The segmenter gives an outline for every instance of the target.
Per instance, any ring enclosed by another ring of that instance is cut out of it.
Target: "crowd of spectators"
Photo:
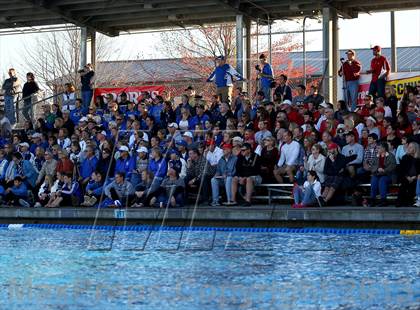
[[[168,91],[158,95],[144,94],[134,102],[129,101],[125,92],[115,99],[111,94],[92,98],[93,67],[89,66],[80,71],[83,99],[78,97],[73,86],[67,83],[60,104],[44,104],[42,116],[34,121],[27,119],[24,131],[11,131],[12,119],[0,110],[1,141],[0,146],[0,194],[4,204],[43,207],[54,207],[75,205],[105,207],[183,206],[188,203],[210,204],[214,206],[243,204],[249,207],[253,202],[253,196],[261,183],[293,183],[294,208],[339,203],[344,193],[351,194],[358,199],[356,184],[371,183],[371,199],[365,203],[370,206],[385,205],[390,184],[400,184],[397,206],[420,205],[420,87],[406,87],[402,98],[398,100],[392,87],[386,85],[383,97],[375,93],[365,96],[362,104],[352,109],[353,102],[340,101],[334,104],[326,102],[316,86],[298,85],[296,91],[292,92],[286,75],[281,75],[275,82],[271,67],[262,56],[259,69],[261,79],[267,79],[253,97],[234,84],[243,78],[221,57],[217,67],[207,81],[217,81],[217,93],[206,102],[191,85],[186,88],[180,104],[176,106]],[[32,74],[27,83],[35,81]]]

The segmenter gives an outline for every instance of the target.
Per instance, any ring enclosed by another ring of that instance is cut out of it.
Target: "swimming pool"
[[[224,231],[118,231],[75,229],[69,230],[59,229],[17,228],[13,229],[0,228],[0,296],[3,309],[246,309],[420,309],[420,236],[356,234],[339,234]]]

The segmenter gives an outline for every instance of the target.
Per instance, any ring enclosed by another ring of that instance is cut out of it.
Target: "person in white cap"
[[[119,157],[116,161],[115,173],[119,172],[124,173],[127,180],[130,180],[132,171],[134,171],[135,166],[135,162],[130,156],[128,147],[124,145],[121,145],[118,150],[119,152]]]
[[[19,150],[22,155],[24,160],[28,160],[29,161],[33,164],[34,160],[34,154],[33,154],[29,151],[30,145],[26,142],[24,142],[19,144]]]
[[[148,150],[146,147],[142,146],[136,150],[136,164],[135,169],[132,174],[131,177],[131,182],[135,188],[141,181],[141,175],[143,171],[147,171],[148,166],[149,162],[148,157]]]
[[[380,131],[378,127],[376,125],[377,122],[375,118],[371,116],[365,119],[367,120],[365,121],[366,125],[367,130],[368,128],[368,133],[370,134],[374,133],[379,137],[381,137]]]
[[[167,140],[174,140],[174,144],[183,140],[183,138],[181,134],[178,130],[178,124],[174,122],[173,122],[169,124],[168,123],[167,130],[168,128],[168,133],[166,137]]]
[[[189,131],[188,131],[184,133],[183,136],[184,141],[187,143],[187,147],[190,148],[191,148],[194,142],[193,139],[193,134]]]

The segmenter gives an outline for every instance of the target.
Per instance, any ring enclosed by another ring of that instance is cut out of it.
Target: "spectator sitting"
[[[313,206],[318,204],[318,199],[321,195],[321,184],[315,171],[309,170],[307,175],[307,179],[302,186],[295,186],[293,190],[294,200],[295,204],[291,207],[296,208],[301,208]]]
[[[368,130],[369,135],[370,134],[374,133],[379,137],[381,136],[380,131],[376,126],[376,119],[374,117],[370,116],[366,118],[366,126]]]
[[[125,174],[122,172],[116,172],[115,175],[114,181],[113,181],[105,187],[105,194],[107,198],[101,203],[100,202],[100,207],[111,207],[111,206],[120,208],[128,206],[134,197],[134,188],[130,182],[125,179]]]
[[[398,198],[397,207],[411,206],[416,193],[417,179],[420,174],[420,148],[418,144],[414,142],[410,142],[407,148],[407,153],[402,157],[398,171],[399,175],[400,186]]]
[[[54,208],[60,206],[67,206],[78,205],[80,201],[81,195],[80,187],[77,181],[73,180],[71,172],[63,175],[63,184],[61,190],[57,190],[55,198],[52,202],[46,205],[46,207]]]
[[[209,196],[209,182],[211,178],[207,174],[207,161],[205,156],[201,155],[198,149],[191,149],[189,152],[189,157],[187,161],[187,175],[186,177],[187,191],[197,192],[201,187],[201,192],[199,192],[199,202],[203,202],[208,200]]]
[[[379,187],[380,198],[381,196],[381,201],[379,206],[386,206],[386,197],[388,193],[388,186],[392,181],[392,174],[396,167],[396,161],[394,155],[388,152],[388,144],[385,142],[381,142],[378,147],[378,154],[373,159],[370,171],[372,172],[371,183],[371,199],[370,206],[375,206],[376,202],[375,202],[378,189]]]
[[[98,161],[97,157],[95,156],[95,152],[93,148],[94,147],[86,147],[86,158],[82,161],[80,169],[80,174],[79,181],[80,181],[82,185],[86,185],[88,182],[92,173],[96,170]]]
[[[25,207],[30,207],[30,205],[27,201],[28,195],[28,190],[21,176],[16,176],[13,181],[13,186],[10,187],[5,190],[4,195],[4,201],[9,205],[19,205]]]
[[[281,147],[280,154],[280,158],[274,171],[274,175],[278,183],[283,183],[283,175],[287,174],[290,183],[294,183],[294,175],[296,171],[296,167],[299,163],[299,156],[301,153],[301,145],[297,142],[292,139],[292,134],[290,131],[286,131],[283,135],[283,139],[285,143]]]
[[[11,164],[8,166],[12,168],[13,180],[14,180],[16,176],[20,176],[25,184],[28,188],[32,188],[35,187],[36,182],[38,175],[38,174],[32,164],[28,161],[23,159],[22,155],[17,152],[13,154],[13,165]]]
[[[262,179],[260,175],[261,165],[260,159],[258,155],[253,152],[250,143],[244,143],[241,148],[241,153],[238,157],[236,165],[236,172],[234,177],[232,181],[232,205],[237,205],[237,194],[239,185],[245,186],[245,206],[251,206],[251,199],[252,193],[256,185],[261,184]]]
[[[98,201],[102,195],[104,182],[103,181],[103,176],[98,171],[94,171],[91,176],[91,178],[86,187],[86,193],[84,196],[83,202],[81,206],[91,207],[95,205]]]
[[[352,178],[355,177],[358,168],[362,167],[364,151],[363,146],[358,143],[355,142],[355,136],[354,132],[351,131],[346,134],[346,139],[347,145],[344,146],[342,150],[342,154],[346,157],[348,157],[353,155],[357,155],[357,157],[352,161],[347,164],[347,170]]]
[[[320,199],[320,204],[324,205],[328,204],[334,195],[337,190],[343,187],[345,181],[345,177],[343,173],[345,168],[347,164],[357,158],[356,154],[346,157],[338,152],[338,146],[334,143],[330,143],[328,146],[328,155],[326,159],[324,168],[325,180],[325,188]]]
[[[64,174],[69,174],[69,173],[73,174],[74,172],[74,165],[73,163],[69,158],[68,152],[64,149],[61,149],[58,153],[59,160],[58,161],[56,167],[56,171],[62,172]]]
[[[279,159],[279,152],[275,145],[276,141],[274,137],[270,136],[263,139],[263,145],[260,156],[261,160],[261,172],[262,182],[265,183],[273,182],[275,180],[273,172],[276,165]]]
[[[324,169],[326,158],[322,153],[322,149],[320,145],[318,144],[314,144],[311,149],[311,153],[307,159],[305,156],[304,165],[305,171],[309,172],[310,171],[314,171],[316,174],[318,179],[321,184],[325,181]]]
[[[185,185],[184,180],[179,177],[179,173],[181,170],[181,162],[178,160],[170,160],[168,164],[168,174],[162,182],[160,192],[159,202],[160,202],[162,206],[165,205],[173,207],[184,207],[184,199]],[[156,203],[156,197],[152,197],[150,204],[153,205]]]
[[[232,190],[232,180],[235,173],[237,157],[232,154],[232,145],[228,144],[224,144],[223,149],[223,155],[218,162],[216,172],[214,176],[211,180],[212,192],[212,206],[219,206],[219,188],[223,185],[225,186],[226,196],[227,202],[224,204],[229,205],[233,205]]]
[[[312,102],[314,105],[315,109],[318,109],[318,106],[322,104],[324,101],[324,97],[318,93],[318,87],[314,85],[313,84],[310,88],[310,94],[305,98],[304,103],[307,103]]]
[[[268,122],[264,120],[260,120],[258,123],[258,127],[259,131],[255,133],[255,139],[258,144],[261,145],[263,144],[263,140],[267,137],[271,137],[272,135],[272,134],[268,129],[267,131],[267,126]]]
[[[52,179],[48,177],[44,178],[44,181],[40,186],[38,191],[37,200],[34,206],[35,207],[41,207],[46,206],[50,199],[51,195]]]

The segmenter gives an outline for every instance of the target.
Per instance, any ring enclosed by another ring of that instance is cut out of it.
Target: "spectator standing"
[[[357,109],[358,90],[360,74],[362,68],[361,64],[355,57],[356,55],[354,50],[350,49],[346,52],[347,60],[342,62],[342,66],[338,72],[339,76],[342,76],[344,85],[343,87],[344,91],[344,96],[345,100],[352,112],[353,112]]]
[[[218,96],[220,96],[222,102],[230,104],[232,101],[232,96],[233,84],[235,80],[239,81],[243,81],[244,79],[241,74],[240,74],[229,64],[227,64],[224,56],[220,56],[216,58],[216,65],[217,65],[215,69],[208,78],[206,82],[215,82],[217,88],[216,92]]]
[[[390,66],[387,59],[381,55],[381,47],[377,45],[372,48],[374,57],[371,61],[370,71],[369,69],[366,73],[371,73],[372,75],[371,81],[369,89],[369,94],[375,98],[380,97],[384,98],[385,94],[385,83],[389,78],[390,70]]]
[[[93,95],[93,79],[95,75],[95,73],[91,64],[86,64],[82,70],[78,70],[81,78],[81,89],[83,105],[84,110],[87,110],[91,102]]]
[[[74,86],[70,83],[67,83],[64,85],[65,89],[65,90],[62,97],[63,98],[62,105],[62,111],[70,111],[74,109],[75,105],[76,95]]]
[[[15,125],[16,119],[15,102],[19,99],[19,95],[21,92],[21,83],[17,76],[14,68],[10,68],[8,72],[9,78],[4,80],[2,87],[2,89],[4,92],[5,112],[7,117],[12,125]]]
[[[274,79],[274,75],[272,67],[267,61],[267,58],[265,54],[261,54],[259,57],[259,63],[256,67],[257,73],[258,71],[259,85],[259,90],[263,91],[265,97],[268,101],[272,101],[271,85],[272,85]]]
[[[288,101],[292,102],[292,92],[291,88],[287,83],[288,78],[285,74],[281,74],[279,78],[279,84],[274,91],[274,101],[281,103],[285,100],[290,100]]]
[[[32,109],[32,95],[33,95],[40,91],[38,84],[35,81],[35,77],[33,73],[32,72],[28,72],[26,76],[27,80],[23,87],[22,92],[23,101],[24,101],[23,109],[22,113],[26,120],[31,120],[31,113],[30,113]]]

